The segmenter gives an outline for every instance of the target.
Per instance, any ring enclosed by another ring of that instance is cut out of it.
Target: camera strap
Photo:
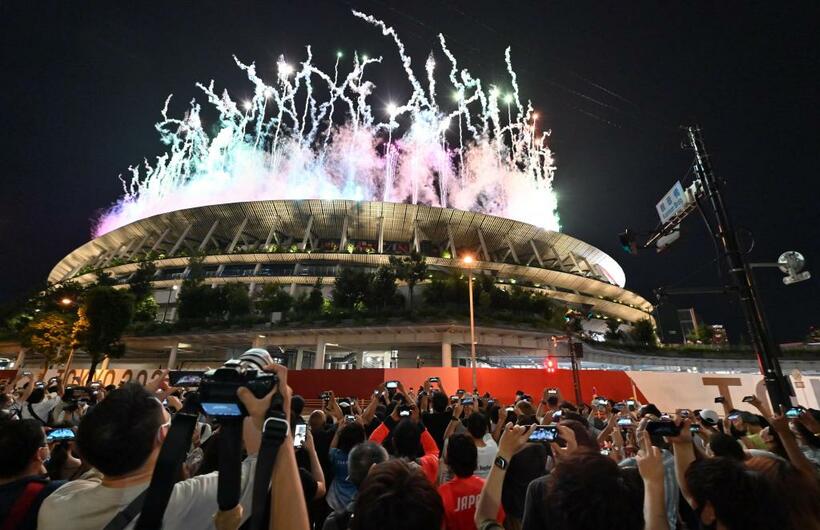
[[[229,511],[239,504],[241,485],[241,463],[243,418],[230,418],[220,418],[220,430],[217,442],[219,451],[217,500],[220,511]]]
[[[279,449],[288,435],[290,427],[283,410],[283,398],[278,391],[273,397],[263,425],[261,443],[255,471],[252,504],[252,512],[250,520],[250,530],[262,530],[268,528],[268,523],[265,519],[272,473]]]
[[[140,516],[135,526],[137,530],[157,529],[162,527],[162,520],[182,464],[186,457],[197,420],[197,415],[183,412],[179,412],[172,418],[170,427],[159,453],[150,484],[146,493]]]

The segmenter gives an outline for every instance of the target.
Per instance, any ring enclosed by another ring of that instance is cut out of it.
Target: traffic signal
[[[628,229],[623,232],[619,234],[619,240],[622,247],[624,251],[628,253],[633,255],[637,255],[638,250],[635,235],[631,230]]]
[[[551,356],[547,356],[544,362],[544,364],[545,368],[548,373],[553,373],[556,371],[557,367],[557,362],[555,358]]]

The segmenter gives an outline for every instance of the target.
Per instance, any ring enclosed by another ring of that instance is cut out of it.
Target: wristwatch
[[[500,469],[505,471],[508,465],[508,461],[504,458],[501,456],[497,456],[494,461],[494,465]]]

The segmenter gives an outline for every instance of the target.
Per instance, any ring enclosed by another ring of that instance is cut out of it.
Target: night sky
[[[717,175],[727,180],[726,199],[746,247],[754,234],[751,261],[773,261],[785,250],[801,250],[816,278],[787,288],[776,270],[758,270],[757,278],[777,341],[801,341],[810,325],[820,325],[820,158],[817,101],[820,61],[816,31],[820,13],[817,2],[755,3],[680,2],[673,8],[658,2],[379,2],[136,2],[5,2],[0,3],[1,111],[0,302],[6,302],[41,284],[56,261],[89,239],[92,219],[122,193],[117,174],[164,151],[154,127],[167,94],[174,93],[171,114],[182,115],[190,98],[205,100],[193,83],[214,80],[239,99],[251,89],[233,62],[232,53],[245,62],[256,61],[262,77],[271,81],[279,53],[294,63],[304,58],[304,45],[311,44],[317,65],[331,70],[337,49],[385,57],[374,79],[378,86],[373,104],[410,92],[393,44],[376,29],[349,14],[353,6],[393,25],[405,41],[419,76],[430,50],[443,62],[436,35],[443,32],[461,65],[488,82],[509,83],[502,56],[509,44],[523,97],[531,99],[544,125],[552,129],[551,146],[557,158],[556,188],[563,231],[609,252],[626,270],[627,286],[654,302],[654,287],[717,287],[713,248],[701,219],[692,215],[683,225],[683,238],[663,254],[647,251],[636,257],[622,253],[616,237],[623,228],[650,229],[658,223],[654,205],[676,180],[686,178],[692,153],[681,149],[681,124],[700,123]],[[723,323],[735,339],[743,328],[739,307],[716,295],[676,298],[681,307],[694,306],[709,323]]]

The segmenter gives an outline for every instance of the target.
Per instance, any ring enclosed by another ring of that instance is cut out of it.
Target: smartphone
[[[398,387],[398,381],[387,381],[385,384],[385,388],[390,389],[397,389]]]
[[[46,438],[46,442],[66,441],[75,440],[75,435],[74,431],[70,428],[58,428],[49,432]]]
[[[611,452],[611,450],[605,448],[600,450],[600,454],[605,456],[609,456]]]
[[[206,415],[219,417],[220,416],[238,417],[243,416],[238,404],[234,403],[220,402],[215,403],[201,403],[201,406]]]
[[[324,401],[329,401],[331,397],[331,393],[329,391],[325,391],[320,394],[320,399],[322,399]]]
[[[430,377],[428,381],[438,383],[440,381],[439,377]]]
[[[304,445],[306,438],[306,434],[307,424],[296,424],[294,431],[293,443],[294,447],[301,447]]]
[[[750,396],[745,396],[742,398],[742,402],[749,403],[755,401],[756,397],[752,395],[748,395]]]
[[[701,429],[700,425],[691,425],[690,428],[690,432],[694,434],[694,433],[698,433],[702,430]]]
[[[796,419],[800,417],[804,412],[805,408],[801,406],[793,407],[786,410],[785,414],[784,414],[786,418],[792,419]]]
[[[714,402],[717,403],[725,403],[725,397],[721,396],[717,396],[719,397],[714,398]]]
[[[549,388],[548,390],[548,394],[551,395],[556,395],[558,394],[558,390],[555,388]]]
[[[463,389],[458,389],[456,393],[459,397],[464,395],[467,392]]]
[[[646,429],[650,435],[673,436],[678,436],[680,433],[680,426],[673,421],[661,420],[655,420],[647,422]]]
[[[346,415],[345,418],[345,422],[348,423],[352,423],[356,421],[356,419],[354,415]]]
[[[555,441],[558,437],[558,427],[553,425],[534,425],[528,439],[529,442],[535,442],[546,443]]]
[[[487,401],[487,408],[489,408],[495,405],[495,400],[491,399]]]
[[[625,406],[626,405],[622,402],[619,402],[612,405],[612,410],[616,412],[619,412],[623,410]]]
[[[689,409],[679,409],[677,412],[678,415],[684,418],[688,418],[689,417],[691,412],[690,411]]]
[[[450,402],[454,404],[459,402],[459,396],[455,395],[454,395],[450,397]]]
[[[472,397],[466,397],[461,400],[462,405],[472,405],[474,402]]]
[[[174,370],[169,372],[169,384],[173,387],[197,387],[200,385],[201,379],[204,373],[203,371],[190,371]]]
[[[729,414],[727,417],[728,420],[735,420],[739,418],[740,416],[740,414],[736,412]]]
[[[90,388],[94,390],[97,390],[101,388],[102,387],[102,383],[98,381],[95,381],[90,384]]]
[[[618,427],[627,428],[631,428],[633,425],[633,421],[629,418],[621,418],[617,420],[617,425]]]
[[[515,409],[514,407],[506,407],[505,411],[507,412],[505,413],[514,413]]]

